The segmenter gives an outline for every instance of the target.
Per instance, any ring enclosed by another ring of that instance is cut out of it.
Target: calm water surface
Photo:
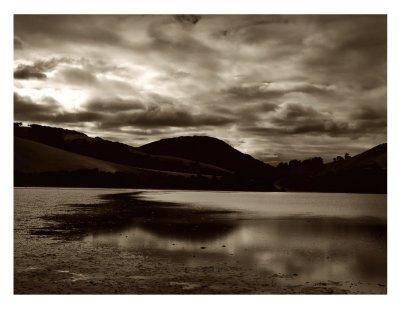
[[[178,228],[173,219],[167,219],[163,229],[148,222],[140,223],[133,221],[131,225],[105,232],[94,231],[85,236],[82,241],[91,244],[112,244],[116,247],[150,252],[156,255],[165,255],[185,266],[211,265],[215,262],[224,262],[258,269],[276,274],[295,276],[296,281],[303,283],[310,281],[356,281],[386,284],[386,195],[363,194],[292,193],[224,192],[158,190],[140,190],[139,198],[143,200],[178,204],[194,210],[219,210],[213,218],[203,225],[209,225],[211,233],[201,233],[208,228],[199,227],[197,232]],[[40,219],[41,215],[59,211],[68,208],[68,204],[81,203],[93,204],[101,203],[100,194],[124,192],[138,192],[134,190],[83,189],[15,189],[15,212],[16,230],[28,226],[43,225]],[[40,209],[32,208],[32,204],[41,205]],[[191,224],[191,220],[186,221],[184,228]]]
[[[327,217],[353,218],[364,217],[374,217],[386,220],[386,195],[376,194],[353,194],[331,193],[298,193],[276,192],[217,192],[195,191],[173,191],[145,191],[141,196],[147,200],[151,200],[189,204],[194,207],[204,207],[219,208],[229,210],[238,210],[257,218],[263,217],[268,218],[275,217]]]

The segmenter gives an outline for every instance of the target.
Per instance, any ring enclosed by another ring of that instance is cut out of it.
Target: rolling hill
[[[101,172],[114,173],[119,172],[128,173],[132,176],[137,175],[143,176],[143,175],[155,177],[164,176],[177,176],[189,178],[196,176],[196,174],[179,172],[154,170],[129,166],[101,160],[95,158],[74,153],[21,138],[15,137],[14,142],[14,163],[16,172],[29,173],[55,172],[60,171],[97,170]],[[206,178],[211,178],[213,175],[201,175]]]
[[[354,192],[377,193],[387,193],[387,144],[384,143],[355,156],[321,165],[313,166],[306,164],[300,164],[292,168],[279,169],[278,174],[279,176],[275,182],[276,187],[282,190],[293,191],[308,191],[331,192]]]
[[[15,137],[14,142],[14,160],[15,170],[19,172],[25,172],[32,173],[56,171],[70,171],[84,169],[97,169],[106,172],[115,172],[119,171],[124,172],[134,172],[134,168],[110,162],[105,161],[90,157],[74,153],[26,139]]]
[[[121,143],[91,137],[79,132],[58,128],[37,125],[23,126],[17,123],[14,127],[14,166],[16,186],[55,186],[112,187],[171,188],[232,190],[343,192],[385,193],[387,185],[387,144],[382,144],[353,157],[339,158],[333,162],[324,164],[320,157],[299,161],[295,160],[277,167],[273,167],[246,154],[242,153],[223,141],[212,137],[202,136],[189,136],[164,139],[147,144],[137,148]]]
[[[213,188],[225,188],[227,183],[222,181],[220,176],[148,169],[129,166],[102,160],[87,156],[67,151],[40,143],[17,137],[14,137],[14,186],[52,186],[85,187],[152,188],[202,188],[206,189]]]
[[[223,168],[210,164],[199,162],[193,162],[193,161],[172,156],[156,156],[149,154],[131,146],[122,143],[105,140],[98,137],[94,138],[90,137],[80,132],[34,124],[27,127],[21,126],[14,126],[14,136],[22,138],[78,154],[106,161],[134,167],[160,171],[169,171],[196,174],[203,174],[220,176],[232,174],[233,172]]]
[[[273,167],[261,161],[255,159],[250,155],[242,153],[223,141],[212,137],[204,136],[186,136],[182,137],[164,139],[144,145],[137,149],[153,155],[160,155],[180,157],[194,161],[206,163],[226,169],[247,176],[255,177],[256,176],[266,176],[273,173]]]

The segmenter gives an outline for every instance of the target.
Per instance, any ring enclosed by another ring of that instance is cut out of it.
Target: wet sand
[[[298,250],[295,258],[291,255],[279,256],[279,261],[274,264],[285,268],[261,268],[252,259],[261,255],[250,247],[247,251],[234,251],[231,244],[225,242],[229,236],[242,231],[243,227],[271,227],[271,232],[278,232],[286,242],[291,239],[285,236],[286,227],[308,234],[312,237],[337,234],[372,234],[386,240],[386,224],[368,218],[346,221],[339,219],[293,219],[289,218],[256,220],[245,216],[237,211],[195,208],[181,204],[142,200],[139,191],[101,195],[96,203],[86,204],[70,204],[59,206],[56,210],[42,214],[38,220],[16,220],[15,245],[15,277],[14,290],[16,294],[305,294],[386,294],[386,281],[376,281],[372,279],[325,279],[311,278],[306,281],[302,273],[309,264],[311,254],[302,249]],[[386,275],[386,265],[378,267],[369,264],[367,257],[358,268],[367,270],[369,274]],[[335,259],[325,254],[316,261],[322,266],[335,267]],[[342,251],[334,255],[347,255],[345,244]],[[386,241],[382,246],[385,252]]]

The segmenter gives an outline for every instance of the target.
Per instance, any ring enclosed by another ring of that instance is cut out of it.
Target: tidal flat
[[[44,188],[15,188],[14,225],[14,294],[386,294],[386,195],[349,194],[221,192],[161,190]]]

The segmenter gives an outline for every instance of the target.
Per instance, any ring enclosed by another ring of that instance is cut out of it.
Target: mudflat
[[[255,215],[234,208],[230,209],[145,199],[142,192],[138,190],[29,189],[17,188],[15,192],[15,215],[14,294],[291,294],[386,294],[386,221],[368,216],[349,218],[310,216],[288,216],[272,217]]]

